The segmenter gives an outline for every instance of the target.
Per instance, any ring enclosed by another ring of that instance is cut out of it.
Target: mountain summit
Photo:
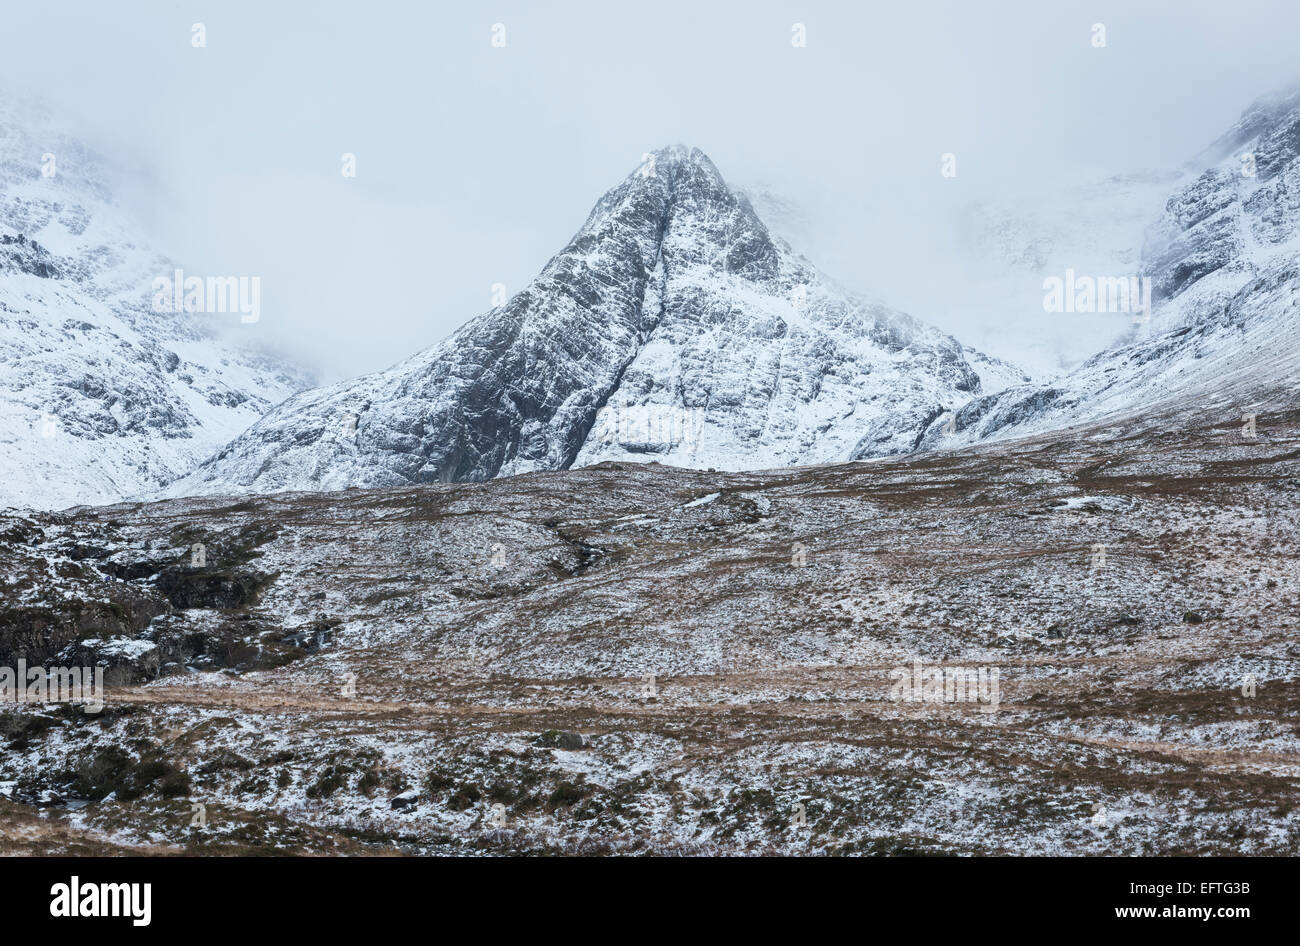
[[[582,228],[529,285],[503,305],[474,319],[448,339],[380,373],[296,395],[167,491],[173,495],[249,490],[319,489],[473,480],[613,459],[656,459],[683,466],[741,469],[882,455],[910,450],[931,419],[981,393],[1015,369],[978,355],[939,331],[898,312],[858,299],[831,282],[763,225],[747,199],[730,189],[710,159],[698,149],[676,146],[657,151],[598,201]]]

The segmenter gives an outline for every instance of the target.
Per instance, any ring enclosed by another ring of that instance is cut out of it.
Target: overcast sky
[[[954,260],[950,237],[958,205],[994,195],[1030,194],[1116,173],[1181,165],[1227,128],[1251,100],[1296,80],[1300,5],[1260,0],[1151,2],[761,2],[382,2],[48,2],[6,5],[0,43],[0,77],[10,92],[39,94],[89,142],[152,170],[159,188],[132,205],[164,251],[195,273],[261,275],[263,316],[254,330],[291,345],[330,379],[378,369],[436,341],[489,306],[493,282],[516,292],[572,236],[600,195],[634,169],[645,151],[678,141],[703,148],[734,185],[761,183],[803,209],[808,255],[834,278],[972,340],[1012,352],[1041,320],[1076,349],[1093,338],[1055,316],[1020,312],[1004,319],[964,281],[970,261]],[[938,174],[945,151],[959,157],[955,181]],[[342,153],[356,154],[356,178],[339,173]],[[791,46],[793,23],[806,24],[807,48]],[[192,23],[206,28],[206,48],[191,45]],[[1094,23],[1106,26],[1106,48],[1090,43]],[[495,23],[505,24],[506,47],[490,44]]]

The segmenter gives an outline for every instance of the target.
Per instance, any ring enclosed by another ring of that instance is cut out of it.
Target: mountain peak
[[[747,199],[730,189],[711,159],[698,148],[676,145],[646,153],[639,167],[599,199],[582,228],[529,285],[504,304],[474,319],[446,342],[376,375],[302,395],[271,413],[196,472],[168,489],[172,493],[320,488],[473,480],[615,459],[657,459],[681,465],[739,469],[908,451],[928,421],[982,389],[980,378],[955,340],[902,314],[849,297],[769,234]]]
[[[616,201],[631,193],[647,192],[668,204],[673,203],[681,193],[692,193],[734,200],[735,195],[710,157],[702,149],[680,144],[673,144],[644,153],[639,164],[602,198],[597,207],[612,198]]]
[[[670,180],[682,172],[702,174],[722,184],[722,176],[711,158],[700,148],[678,143],[664,146],[645,153],[637,167],[629,176],[643,179],[663,174]]]
[[[745,196],[730,188],[714,163],[701,149],[682,145],[671,145],[643,155],[641,164],[596,202],[581,230],[547,268],[563,263],[566,256],[588,261],[597,247],[604,251],[616,248],[639,259],[638,268],[650,271],[663,254],[665,241],[682,253],[694,249],[717,261],[720,268],[745,278],[774,278],[777,274],[775,247],[768,231]]]

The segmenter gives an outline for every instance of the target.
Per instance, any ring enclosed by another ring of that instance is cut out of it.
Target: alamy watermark
[[[601,413],[593,432],[601,443],[608,445],[616,443],[635,451],[652,452],[664,452],[680,444],[693,452],[699,448],[704,424],[704,411],[699,408],[687,409],[675,406],[614,404],[607,406]]]
[[[1043,281],[1044,298],[1043,303],[1044,311],[1053,313],[1132,313],[1134,323],[1142,323],[1149,320],[1152,304],[1151,278],[1135,276],[1099,276],[1079,275],[1071,268],[1066,270],[1065,277],[1050,276]]]
[[[925,666],[921,660],[914,660],[911,668],[901,667],[889,671],[891,680],[890,699],[896,702],[953,703],[976,703],[982,712],[991,713],[999,711],[999,668],[983,668]]]
[[[82,883],[78,875],[72,875],[69,883],[57,883],[51,886],[50,914],[54,917],[130,917],[134,927],[148,926],[151,921],[151,883]]]
[[[33,703],[84,703],[87,712],[98,714],[104,707],[104,667],[47,668],[43,667],[28,667],[25,659],[18,659],[16,668],[0,667],[0,702]]]
[[[236,276],[212,277],[187,276],[178,268],[172,276],[158,276],[153,281],[153,311],[163,313],[241,313],[241,323],[250,324],[260,320],[260,276]]]

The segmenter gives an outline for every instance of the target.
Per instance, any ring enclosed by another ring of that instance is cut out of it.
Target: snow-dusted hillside
[[[184,473],[305,383],[301,374],[266,355],[222,337],[224,328],[255,332],[235,314],[158,313],[152,310],[152,280],[174,272],[176,264],[147,247],[114,196],[119,171],[80,143],[51,130],[49,120],[0,99],[0,505],[48,508],[110,502],[152,490]]]
[[[1151,278],[1156,305],[1148,322],[1134,326],[1135,340],[1097,355],[1053,384],[1017,386],[967,403],[952,419],[956,434],[945,433],[950,417],[938,418],[922,438],[922,447],[946,446],[1044,431],[1113,413],[1139,412],[1162,400],[1197,398],[1229,420],[1269,405],[1273,395],[1290,396],[1300,365],[1300,148],[1300,91],[1257,102],[1202,158],[1213,163],[1177,189],[1167,200],[1162,217],[1148,230],[1141,271]]]
[[[1227,442],[1215,418],[1167,401],[1136,422],[955,452],[795,470],[719,474],[635,462],[462,484],[170,501],[0,518],[0,665],[107,666],[106,709],[100,715],[36,703],[8,703],[0,732],[0,853],[50,854],[112,838],[118,853],[158,852],[161,839],[176,853],[659,854],[1295,855],[1300,852],[1297,595],[1300,584],[1300,409],[1268,417],[1271,437]],[[949,685],[905,696],[891,682],[920,662]],[[978,668],[995,689],[961,695],[962,677]],[[207,804],[208,828],[188,828],[191,797]],[[207,560],[193,565],[192,544],[202,542]]]
[[[745,198],[732,191],[702,151],[678,147],[661,150],[599,201],[581,230],[528,287],[499,308],[478,317],[446,341],[384,372],[300,395],[275,410],[192,474],[169,487],[168,494],[319,489],[469,480],[618,459],[655,459],[681,466],[737,469],[846,459],[853,452],[875,456],[909,451],[932,418],[989,390],[981,379],[1003,379],[1013,368],[981,357],[977,368],[956,340],[899,312],[861,300],[833,284],[768,230]]]

